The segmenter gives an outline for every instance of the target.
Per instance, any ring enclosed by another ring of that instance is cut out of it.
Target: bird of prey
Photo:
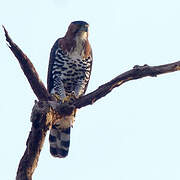
[[[72,98],[76,99],[85,94],[90,77],[92,65],[92,52],[91,47],[88,40],[88,30],[89,26],[87,22],[81,21],[75,21],[70,24],[66,33],[64,37],[57,39],[51,50],[49,64],[48,72],[47,85],[49,93],[55,97],[59,103],[70,101],[71,97]],[[49,138],[50,144],[50,152],[53,156],[61,158],[65,158],[68,154],[70,142],[70,132],[75,115],[75,111],[69,116],[63,117],[52,125],[50,132]]]

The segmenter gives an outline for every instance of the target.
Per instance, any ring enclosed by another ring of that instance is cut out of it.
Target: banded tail
[[[68,154],[70,142],[70,131],[71,127],[69,127],[64,129],[57,127],[59,126],[53,125],[51,130],[50,131],[49,139],[50,145],[50,151],[51,155],[56,157],[63,158],[67,156]]]

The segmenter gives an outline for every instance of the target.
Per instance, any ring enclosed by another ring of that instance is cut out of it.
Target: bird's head
[[[67,37],[65,38],[72,39],[76,39],[87,40],[88,38],[88,32],[89,24],[83,21],[75,21],[73,22],[69,25],[68,30],[65,36]]]
[[[70,57],[71,56],[74,56],[78,54],[80,57],[87,58],[91,56],[91,48],[88,39],[88,32],[89,24],[83,21],[75,21],[70,24],[66,33],[64,37],[59,40],[60,47],[61,47],[63,51],[68,53]]]

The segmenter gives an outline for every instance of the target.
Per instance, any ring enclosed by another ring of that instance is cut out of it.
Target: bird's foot
[[[61,101],[60,94],[59,96],[56,92],[55,94],[52,95],[56,98],[57,101]]]
[[[55,94],[52,95],[56,98],[57,102],[62,103],[60,104],[65,103],[69,103],[71,100],[71,95],[70,94],[63,98],[59,96],[61,95],[59,95],[55,93]]]
[[[70,102],[71,97],[68,95],[62,100],[62,103]]]
[[[69,104],[73,104],[74,101],[80,97],[77,97],[74,91],[73,91],[67,95],[65,99],[65,102],[68,102]]]

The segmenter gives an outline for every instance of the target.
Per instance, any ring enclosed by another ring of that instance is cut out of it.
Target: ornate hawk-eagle
[[[66,33],[64,37],[58,39],[53,46],[51,50],[49,64],[47,84],[49,93],[55,96],[58,102],[62,103],[63,102],[68,101],[72,98],[78,98],[84,94],[87,88],[90,77],[93,57],[92,59],[92,52],[91,47],[88,40],[88,30],[89,24],[83,21],[75,21],[70,24]],[[72,124],[74,120],[75,112],[73,114],[67,117],[63,117],[54,124],[51,129],[49,138],[50,144],[50,151],[53,156],[57,157],[62,158],[68,155],[69,148],[70,142],[70,131]]]

